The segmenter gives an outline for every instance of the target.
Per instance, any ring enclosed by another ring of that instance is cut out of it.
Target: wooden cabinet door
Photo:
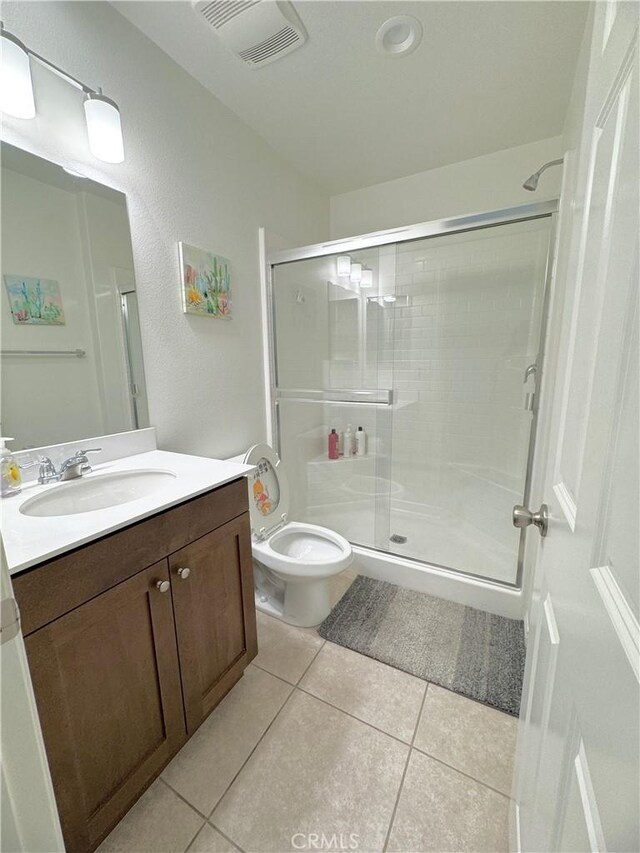
[[[188,733],[192,733],[239,678],[247,664],[257,654],[254,592],[249,517],[247,512],[192,543],[169,558],[184,701]]]
[[[186,738],[170,590],[161,593],[156,582],[169,580],[167,560],[163,560],[29,635],[25,641],[67,851],[91,851],[130,806]]]

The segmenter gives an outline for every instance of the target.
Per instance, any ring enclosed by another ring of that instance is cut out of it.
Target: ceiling
[[[308,33],[308,43],[289,55],[261,68],[250,68],[223,46],[212,29],[197,16],[190,2],[152,2],[129,0],[112,5],[264,138],[283,158],[329,193],[339,193],[556,135],[562,130],[587,12],[587,3],[538,0],[510,2],[405,0],[297,0],[294,5]],[[407,13],[421,20],[425,34],[421,46],[413,53],[399,59],[378,54],[374,45],[376,31],[388,17]]]

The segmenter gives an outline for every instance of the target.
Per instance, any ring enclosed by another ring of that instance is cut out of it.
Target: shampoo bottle
[[[362,426],[359,426],[356,433],[355,437],[356,451],[356,455],[361,456],[366,455],[367,449],[367,436]]]
[[[335,429],[331,429],[331,431],[328,437],[328,458],[333,460],[339,458],[338,446],[338,435]]]
[[[5,442],[14,440],[11,437],[0,438],[0,489],[2,498],[20,493],[22,480],[21,475],[20,468],[11,451],[6,448]]]
[[[344,430],[340,429],[338,431],[338,453],[340,457],[343,457],[345,452],[344,447],[345,449],[345,441]]]
[[[354,434],[352,425],[348,424],[344,434],[344,453],[345,457],[353,456],[355,451],[354,442]]]

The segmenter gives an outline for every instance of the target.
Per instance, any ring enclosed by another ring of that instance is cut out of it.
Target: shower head
[[[523,188],[529,191],[536,191],[538,183],[540,177],[539,173],[534,173],[522,184]]]
[[[525,190],[531,191],[535,191],[537,188],[540,176],[546,169],[552,166],[562,164],[564,158],[559,158],[546,163],[538,170],[528,177],[526,181],[522,185]]]
[[[533,193],[538,189],[538,182],[540,179],[540,172],[534,172],[533,175],[529,175],[529,176],[522,186],[526,190]]]

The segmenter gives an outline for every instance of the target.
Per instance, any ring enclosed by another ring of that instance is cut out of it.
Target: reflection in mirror
[[[2,142],[2,292],[1,435],[15,437],[11,447],[16,450],[148,427],[148,414],[126,195]]]

